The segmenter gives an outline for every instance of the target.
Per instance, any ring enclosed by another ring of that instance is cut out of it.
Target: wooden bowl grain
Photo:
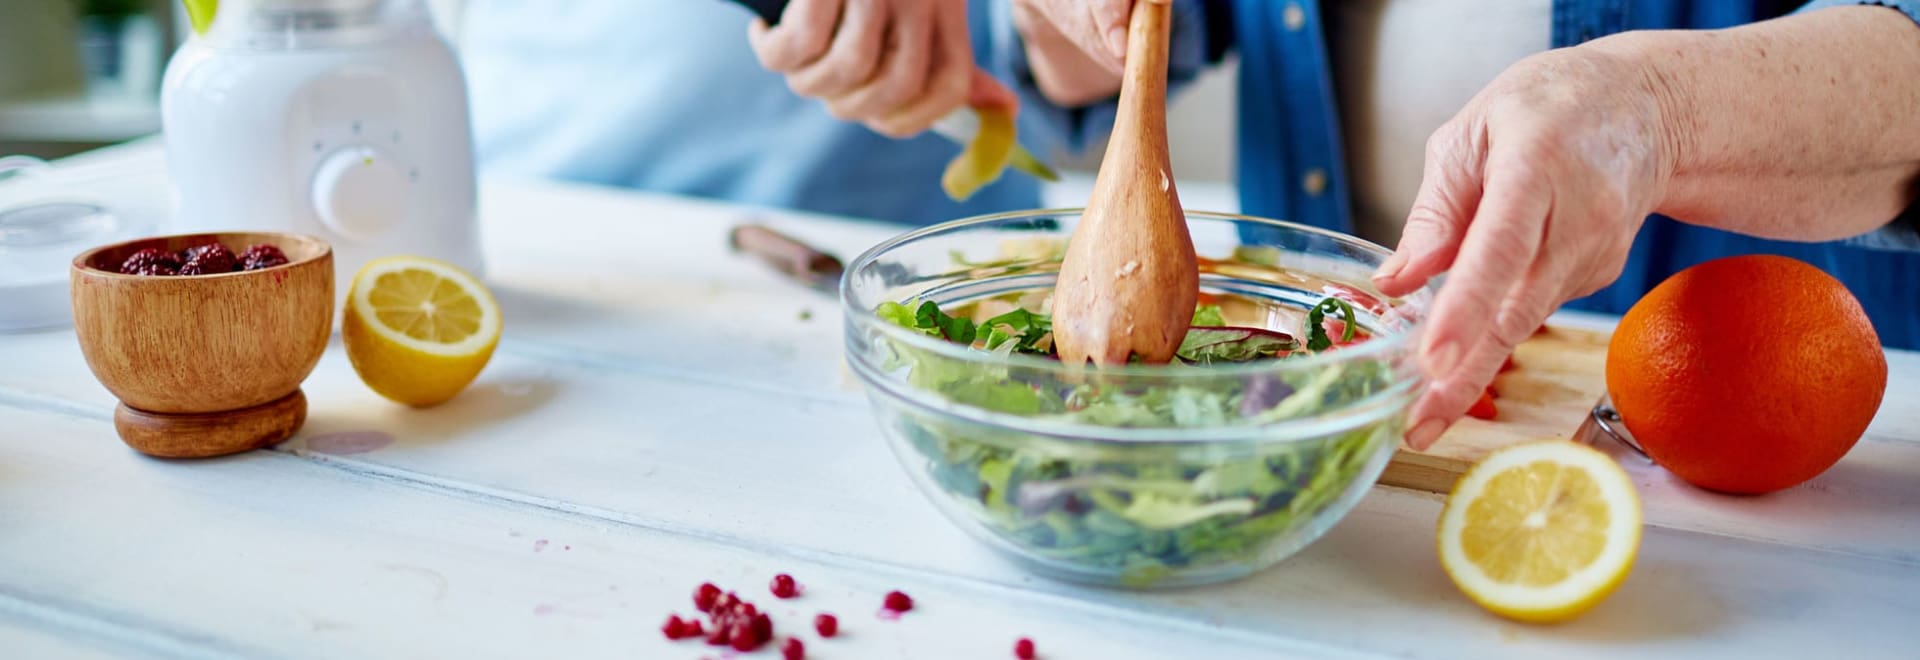
[[[159,456],[194,457],[229,454],[276,443],[291,435],[305,418],[305,400],[297,390],[319,361],[331,336],[334,279],[332,249],[321,239],[295,234],[233,232],[155,237],[99,247],[77,256],[71,265],[73,320],[85,359],[96,378],[122,402],[115,421],[123,440],[138,450]],[[117,274],[117,267],[128,255],[148,247],[176,251],[216,241],[238,252],[258,242],[276,245],[288,256],[289,264],[260,270],[203,276],[142,276]]]

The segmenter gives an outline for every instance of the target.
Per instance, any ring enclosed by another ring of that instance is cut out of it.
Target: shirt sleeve
[[[1030,141],[1035,148],[1068,153],[1078,153],[1110,132],[1117,109],[1117,99],[1109,99],[1083,107],[1071,108],[1054,105],[1040,93],[1027,58],[1025,46],[1013,24],[1011,2],[1000,0],[992,3],[989,19],[992,41],[991,70],[1011,85],[1020,98],[1020,126],[1023,142]],[[1216,0],[1173,0],[1169,59],[1168,94],[1176,94],[1224,56],[1229,39],[1222,37],[1219,28],[1229,9]],[[1215,21],[1209,23],[1209,12]]]
[[[1908,209],[1882,229],[1847,240],[1848,244],[1867,248],[1906,251],[1920,251],[1920,201],[1916,201]],[[1896,10],[1920,25],[1920,0],[1811,0],[1794,13],[1803,13],[1827,8],[1849,6],[1878,6]]]
[[[1794,13],[1803,13],[1820,9],[1847,6],[1878,6],[1885,7],[1899,11],[1915,21],[1920,23],[1920,0],[1811,0]]]

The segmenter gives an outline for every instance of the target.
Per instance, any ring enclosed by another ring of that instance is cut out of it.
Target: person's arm
[[[1920,24],[1892,7],[1856,5],[1821,9],[1778,20],[1715,32],[1654,32],[1624,35],[1601,47],[1646,61],[1665,95],[1675,152],[1674,169],[1666,195],[1655,211],[1684,221],[1770,238],[1813,241],[1845,238],[1880,228],[1913,203],[1920,184]]]
[[[1881,0],[1887,7],[1835,7],[1723,31],[1626,33],[1529,57],[1505,71],[1428,141],[1423,180],[1398,248],[1373,279],[1382,294],[1405,296],[1444,271],[1448,277],[1435,299],[1418,349],[1430,386],[1410,411],[1409,445],[1423,449],[1467,409],[1506,358],[1560,303],[1597,291],[1619,276],[1643,219],[1657,211],[1688,222],[1767,237],[1811,241],[1858,235],[1885,226],[1920,194],[1920,0]]]

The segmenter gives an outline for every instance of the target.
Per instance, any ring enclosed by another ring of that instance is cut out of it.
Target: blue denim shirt
[[[1231,49],[1240,55],[1238,177],[1243,210],[1252,215],[1280,218],[1351,233],[1350,183],[1343,155],[1330,56],[1318,0],[1177,0],[1170,84],[1177,87]],[[1887,231],[1847,241],[1812,243],[1769,241],[1681,223],[1657,215],[1649,219],[1637,237],[1622,275],[1610,286],[1567,307],[1619,314],[1666,277],[1696,263],[1734,254],[1773,253],[1805,260],[1840,279],[1861,300],[1886,346],[1920,350],[1920,240],[1912,229],[1920,226],[1920,211],[1912,210]],[[1632,29],[1723,28],[1768,19],[1794,11],[1798,1],[1738,0],[1555,0],[1551,42],[1558,48]],[[1049,125],[1069,127],[1059,138],[1071,145],[1106,128],[1110,107],[1068,111],[1050,107],[1034,92],[1019,51],[1002,50],[1014,74],[1026,82],[1024,114],[1051,114]],[[1844,5],[1873,4],[1895,8],[1920,22],[1920,0],[1815,0],[1798,11]]]

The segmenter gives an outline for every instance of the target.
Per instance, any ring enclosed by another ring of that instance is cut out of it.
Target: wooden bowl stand
[[[131,408],[123,403],[116,407],[114,419],[118,434],[127,445],[147,455],[165,458],[201,458],[227,455],[275,445],[292,436],[304,423],[307,411],[307,401],[302,391],[296,389],[293,393],[274,401],[245,409],[208,413],[171,414],[150,412]]]

